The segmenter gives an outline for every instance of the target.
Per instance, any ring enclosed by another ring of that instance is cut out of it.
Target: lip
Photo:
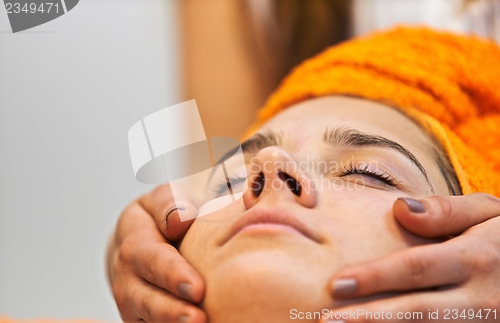
[[[241,215],[236,222],[231,225],[229,232],[223,240],[222,245],[226,243],[241,231],[246,228],[251,226],[254,227],[260,227],[256,225],[267,224],[273,225],[274,229],[280,226],[285,226],[290,227],[293,231],[297,231],[305,237],[318,243],[321,243],[321,239],[314,226],[295,214],[287,208],[281,207],[275,207],[273,208],[253,208]]]

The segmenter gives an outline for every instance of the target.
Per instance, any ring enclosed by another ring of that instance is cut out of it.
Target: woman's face
[[[446,183],[430,153],[431,144],[420,128],[400,112],[380,104],[364,100],[344,97],[325,97],[306,101],[284,111],[269,121],[250,141],[243,145],[249,174],[243,198],[216,212],[196,219],[179,249],[206,281],[206,295],[203,305],[211,322],[291,322],[291,311],[320,311],[336,305],[331,300],[328,283],[334,274],[344,267],[383,256],[410,246],[429,242],[407,232],[393,219],[392,206],[398,197],[420,198],[431,195],[449,195]]]

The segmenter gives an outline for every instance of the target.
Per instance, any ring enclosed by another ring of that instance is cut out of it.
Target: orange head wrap
[[[258,113],[257,121],[248,130],[247,135],[253,133],[266,121],[287,107],[310,98],[328,95],[345,95],[356,96],[385,103],[390,101],[392,106],[403,111],[430,133],[443,148],[454,168],[464,194],[481,191],[500,196],[500,49],[494,43],[476,38],[435,31],[425,28],[411,28],[401,27],[390,31],[377,33],[332,47],[299,65],[287,76]]]

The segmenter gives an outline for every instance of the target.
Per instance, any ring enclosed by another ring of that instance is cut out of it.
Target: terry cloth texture
[[[287,107],[308,99],[329,95],[346,95],[360,97],[390,105],[403,111],[433,136],[446,152],[457,174],[463,193],[484,192],[500,196],[500,49],[495,43],[472,36],[466,36],[437,31],[421,27],[398,27],[398,28],[361,37],[327,49],[314,57],[305,61],[292,70],[258,113],[255,123],[249,128],[245,137],[253,133],[272,117]]]

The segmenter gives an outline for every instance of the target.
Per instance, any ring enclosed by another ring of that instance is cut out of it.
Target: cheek
[[[179,250],[180,252],[188,261],[192,265],[198,270],[202,272],[207,265],[206,261],[217,249],[216,243],[221,240],[223,233],[227,231],[232,219],[236,216],[244,212],[245,209],[241,197],[239,200],[213,213],[197,218],[191,226],[181,244]]]
[[[322,225],[329,240],[345,266],[374,259],[408,247],[424,241],[414,240],[412,235],[406,232],[393,217],[392,206],[397,197],[392,193],[369,189],[364,189],[360,191],[348,191],[326,192],[329,196],[325,203],[321,206],[322,210],[328,210],[329,215]]]

